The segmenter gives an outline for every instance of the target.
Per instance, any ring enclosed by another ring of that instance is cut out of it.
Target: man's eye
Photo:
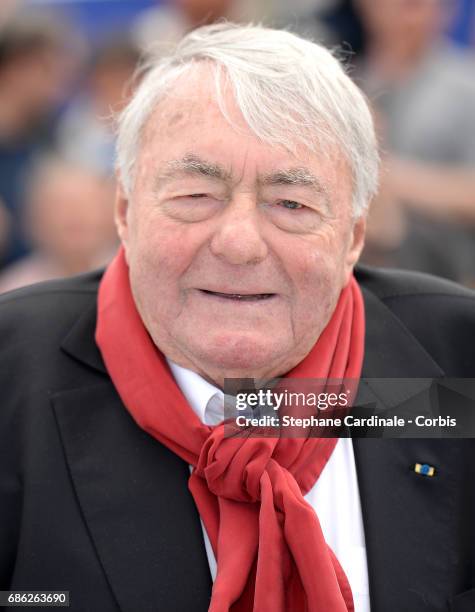
[[[304,206],[303,205],[291,200],[280,200],[277,204],[282,207],[289,210],[296,210],[304,208]]]
[[[202,193],[192,193],[194,194],[190,194],[189,197],[194,198],[202,198],[207,197],[208,194]]]

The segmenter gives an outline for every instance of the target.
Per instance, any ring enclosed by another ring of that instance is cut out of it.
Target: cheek
[[[333,261],[329,261],[326,257],[322,257],[318,254],[316,254],[302,282],[302,292],[301,307],[306,309],[307,317],[320,322],[325,313],[330,311],[335,299],[338,283],[337,276]]]
[[[342,247],[342,242],[340,238],[332,232],[326,232],[324,235],[316,236],[302,244],[289,249],[288,253],[294,253],[294,259],[297,282],[301,289],[302,293],[314,294],[314,288],[333,287],[337,287],[342,280],[344,254]]]
[[[319,334],[327,322],[334,308],[343,284],[343,270],[340,249],[331,249],[327,241],[323,241],[318,244],[308,244],[305,249],[300,251],[300,257],[297,257],[297,252],[294,248],[294,264],[293,283],[296,290],[294,308],[294,327],[298,335],[305,334],[312,330]]]
[[[180,308],[184,298],[181,290],[187,271],[196,259],[198,252],[206,242],[206,235],[196,226],[181,224],[166,218],[153,211],[134,219],[129,246],[129,259],[130,273],[134,296],[144,319],[166,317],[171,316],[175,317]]]
[[[146,214],[141,215],[135,215],[130,220],[130,226],[128,246],[128,260],[132,290],[139,310],[145,322],[149,323],[149,317],[161,314],[167,309],[166,305],[176,293],[177,283],[179,276],[185,249],[180,249],[176,246],[184,243],[173,228],[167,227],[165,222]]]
[[[186,247],[187,243],[179,227],[165,218],[150,206],[143,206],[135,211],[130,220],[129,258],[134,262],[136,267],[146,266],[154,268],[155,274],[162,274],[177,265],[180,258],[186,255]]]

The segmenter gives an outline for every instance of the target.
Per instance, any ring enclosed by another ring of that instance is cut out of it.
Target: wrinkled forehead
[[[162,98],[157,101],[146,122],[143,129],[143,142],[159,134],[166,136],[171,133],[175,134],[177,126],[189,122],[195,125],[202,124],[211,120],[221,120],[224,116],[234,128],[244,131],[250,130],[236,102],[232,87],[226,81],[226,74],[217,85],[216,78],[217,65],[208,61],[192,63],[188,68],[185,73],[177,77],[168,87]]]
[[[336,163],[345,158],[340,146],[330,141],[320,142],[315,137],[315,143],[300,142],[289,129],[288,139],[284,141],[274,140],[267,140],[253,130],[245,118],[237,103],[232,86],[223,78],[217,86],[214,65],[208,62],[195,65],[186,73],[177,79],[163,98],[158,101],[145,124],[142,134],[141,143],[142,150],[154,147],[171,139],[174,144],[178,140],[186,144],[189,152],[193,152],[194,147],[199,147],[205,139],[210,139],[214,132],[215,138],[223,138],[230,133],[243,136],[257,143],[269,153],[284,153],[306,161],[316,158],[330,160]]]
[[[156,103],[144,126],[142,138],[143,144],[147,144],[153,139],[175,135],[179,127],[189,123],[197,125],[207,122],[211,119],[221,119],[223,114],[218,103],[217,89],[210,68],[205,66],[197,66],[188,70],[186,74],[179,77],[169,88],[163,98]],[[249,129],[234,100],[234,96],[230,92],[225,96],[226,106],[231,113],[233,121],[243,129]],[[182,135],[186,139],[186,132]]]

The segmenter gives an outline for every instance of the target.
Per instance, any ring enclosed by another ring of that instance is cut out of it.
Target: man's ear
[[[365,240],[366,224],[367,219],[366,214],[364,214],[354,220],[350,238],[350,244],[345,257],[345,285],[349,282],[353,269],[359,258],[363,249]]]
[[[116,191],[114,209],[114,220],[119,237],[124,248],[126,256],[128,251],[129,231],[129,223],[128,219],[129,213],[129,199],[125,193],[120,177],[117,177],[116,184]]]

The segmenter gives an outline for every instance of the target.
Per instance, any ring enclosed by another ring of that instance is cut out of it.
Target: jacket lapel
[[[457,441],[413,439],[353,439],[362,506],[367,552],[372,610],[376,612],[417,612],[444,610],[444,600],[453,577],[449,569],[455,569],[453,521],[456,516],[456,491],[460,484],[460,470],[456,470],[460,459]],[[371,396],[388,409],[400,404],[417,392],[417,381],[406,391],[401,384],[372,380],[378,378],[435,378],[443,376],[443,372],[417,341],[383,303],[371,293],[364,292],[367,325],[365,359],[362,378],[368,379],[362,393],[367,401]],[[426,463],[436,467],[436,476],[432,478],[419,475],[414,470],[415,463]]]
[[[52,400],[65,450],[66,457],[81,510],[117,603],[123,612],[183,610],[206,611],[209,605],[211,581],[199,517],[187,485],[189,466],[138,427],[126,411],[109,379],[105,377],[103,383],[97,383],[97,376],[88,387],[86,369],[78,369],[84,379],[77,389],[63,391],[53,396]],[[80,362],[96,370],[104,371],[104,366],[94,341],[95,309],[91,309],[79,320],[63,344],[63,350]]]

